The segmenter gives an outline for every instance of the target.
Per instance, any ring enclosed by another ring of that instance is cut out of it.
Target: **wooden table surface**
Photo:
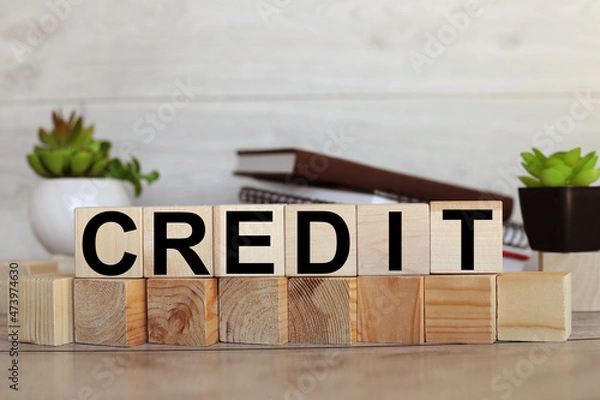
[[[232,399],[489,399],[600,399],[600,313],[574,313],[572,338],[566,343],[497,343],[493,345],[442,345],[405,346],[360,344],[350,347],[331,347],[290,344],[279,347],[252,346],[220,344],[207,348],[195,348],[146,344],[128,349],[73,344],[60,347],[50,347],[19,344],[19,392],[10,391],[8,377],[11,359],[8,353],[10,342],[0,341],[0,370],[4,371],[0,381],[0,399]],[[4,329],[5,321],[0,320],[0,329]]]

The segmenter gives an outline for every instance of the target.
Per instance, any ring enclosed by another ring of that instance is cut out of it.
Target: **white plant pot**
[[[126,182],[109,178],[54,178],[42,180],[35,189],[30,199],[29,206],[29,221],[36,238],[49,253],[70,255],[74,254],[74,209],[80,207],[126,207],[132,205],[132,192],[125,187]]]

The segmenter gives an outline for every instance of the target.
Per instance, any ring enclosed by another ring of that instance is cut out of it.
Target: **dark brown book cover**
[[[265,171],[254,170],[250,171],[239,168],[235,171],[235,175],[249,176],[260,179],[276,180],[298,184],[343,187],[353,190],[372,193],[377,190],[412,197],[423,201],[444,200],[501,200],[503,204],[503,217],[506,221],[512,213],[513,207],[513,198],[501,194],[473,189],[399,173],[313,152],[292,148],[262,150],[241,150],[237,152],[240,159],[246,156],[252,156],[285,154],[294,155],[293,170],[286,172],[273,172],[265,165]]]

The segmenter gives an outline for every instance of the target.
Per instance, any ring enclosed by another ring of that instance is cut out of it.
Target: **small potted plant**
[[[599,157],[593,151],[581,157],[581,148],[576,148],[566,152],[558,152],[547,156],[535,148],[530,152],[521,153],[523,160],[522,165],[530,175],[518,177],[527,187],[518,189],[524,226],[531,248],[538,251],[557,252],[583,252],[600,250],[600,187],[590,187],[590,185],[600,178],[600,169],[595,168]]]
[[[38,175],[44,178],[37,186],[32,194],[29,204],[29,220],[35,235],[42,245],[52,254],[73,254],[74,238],[74,219],[73,210],[78,207],[95,206],[130,206],[132,202],[130,194],[124,186],[123,181],[129,182],[133,187],[135,195],[139,196],[142,191],[142,181],[154,182],[160,175],[155,171],[142,175],[139,161],[134,157],[129,163],[110,156],[111,143],[93,139],[94,125],[85,126],[83,118],[73,111],[68,119],[64,118],[60,112],[53,111],[52,116],[53,127],[50,131],[40,128],[39,133],[40,144],[35,146],[32,153],[27,155],[27,162]]]

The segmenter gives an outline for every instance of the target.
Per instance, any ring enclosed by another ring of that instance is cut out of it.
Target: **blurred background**
[[[39,180],[24,160],[37,141],[38,126],[50,127],[50,111],[60,107],[67,113],[76,108],[96,127],[96,138],[112,141],[116,157],[138,156],[145,170],[158,169],[162,176],[135,201],[140,205],[213,204],[237,202],[238,188],[248,180],[233,176],[237,149],[292,146],[320,152],[334,151],[339,157],[429,178],[517,196],[520,152],[535,146],[546,152],[582,146],[585,152],[600,149],[600,0],[550,1],[471,1],[303,0],[139,1],[35,0],[20,1],[0,0],[0,251],[2,258],[43,258],[49,256],[33,237],[27,219],[27,199]],[[520,219],[517,203],[514,220]]]

